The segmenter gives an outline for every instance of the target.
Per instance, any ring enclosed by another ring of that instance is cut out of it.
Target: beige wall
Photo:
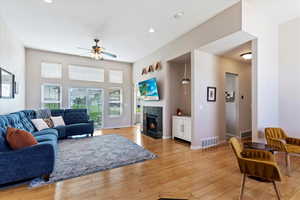
[[[184,76],[185,67],[184,63],[169,62],[170,68],[170,82],[168,90],[172,91],[169,104],[170,104],[170,114],[171,114],[170,118],[174,115],[176,115],[177,108],[181,109],[184,115],[190,116],[191,114],[191,84],[184,85],[181,83]],[[190,63],[191,62],[187,63],[187,77],[191,78],[191,67]]]
[[[221,38],[241,30],[242,23],[241,18],[241,4],[237,2],[237,4],[229,8],[208,20],[208,21],[200,25],[196,28],[168,44],[142,59],[134,63],[133,68],[133,83],[136,84],[140,81],[148,79],[152,77],[156,77],[158,81],[158,85],[160,88],[161,101],[155,102],[144,102],[144,105],[149,106],[163,106],[163,131],[164,137],[171,137],[171,125],[169,117],[171,115],[171,111],[169,107],[169,99],[173,91],[168,90],[170,83],[170,78],[169,73],[170,67],[168,61],[200,47]],[[143,68],[155,63],[160,60],[162,65],[162,70],[149,75],[143,76],[141,74]],[[192,116],[195,111],[192,104]],[[192,84],[192,91],[194,90]],[[194,124],[198,123],[196,120]]]
[[[15,37],[0,17],[0,67],[14,74],[19,88],[19,94],[16,95],[14,99],[0,99],[0,114],[5,114],[21,110],[25,108],[25,51],[24,47],[20,41]]]
[[[226,123],[225,110],[225,76],[226,72],[237,74],[239,77],[239,93],[244,95],[246,99],[242,100],[238,97],[236,98],[239,102],[239,109],[238,113],[239,117],[239,131],[242,132],[251,129],[251,65],[235,61],[231,59],[216,56],[209,53],[198,51],[196,55],[198,61],[197,70],[194,76],[194,84],[198,85],[196,92],[197,96],[199,121],[196,125],[195,137],[201,135],[201,138],[219,136],[219,140],[224,140],[226,132],[225,127]],[[216,87],[217,89],[217,102],[207,102],[207,86]]]
[[[300,18],[297,18],[290,21],[279,26],[279,125],[287,131],[290,136],[295,137],[300,137],[300,128],[299,124],[300,114],[300,95],[298,87],[300,84]]]
[[[132,97],[132,64],[119,62],[107,61],[98,61],[87,58],[76,56],[29,49],[26,49],[26,62],[27,68],[26,72],[27,78],[26,86],[27,90],[26,101],[26,107],[31,109],[32,108],[36,109],[41,107],[41,85],[45,83],[57,83],[61,84],[63,88],[62,99],[62,107],[67,108],[69,107],[69,89],[73,87],[91,87],[104,89],[105,94],[104,103],[104,128],[110,128],[130,126],[131,125]],[[73,64],[76,65],[92,67],[105,69],[105,82],[103,83],[80,81],[73,81],[68,79],[68,66]],[[123,91],[123,113],[121,117],[115,118],[110,118],[108,115],[108,94],[106,90],[112,87],[121,87]],[[63,78],[59,80],[57,79],[45,79],[41,78],[41,62],[48,62],[61,63],[63,67]],[[123,71],[123,84],[114,84],[108,83],[108,69],[114,69]]]

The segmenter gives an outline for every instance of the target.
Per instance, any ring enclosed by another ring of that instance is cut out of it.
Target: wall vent
[[[213,137],[205,138],[201,139],[201,148],[203,149],[215,146],[219,144],[219,137],[215,136],[217,137]]]

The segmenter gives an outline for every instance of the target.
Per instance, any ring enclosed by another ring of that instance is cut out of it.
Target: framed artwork
[[[14,74],[11,73],[1,68],[0,69],[0,98],[6,99],[10,99],[14,98],[15,94],[15,78]]]
[[[216,87],[207,87],[207,101],[210,102],[216,102]]]

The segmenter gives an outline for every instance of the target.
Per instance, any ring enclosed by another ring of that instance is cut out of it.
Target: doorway
[[[235,74],[227,72],[225,74],[225,107],[226,127],[226,137],[232,137],[236,136],[240,137],[239,124],[239,99],[236,98],[240,96],[239,93],[239,78],[238,74]]]

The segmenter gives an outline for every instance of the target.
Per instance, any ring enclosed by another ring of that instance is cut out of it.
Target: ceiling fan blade
[[[101,53],[108,56],[115,58],[117,58],[117,55],[107,52],[103,51]]]
[[[76,47],[79,49],[91,51],[91,49],[79,47]]]
[[[89,52],[85,52],[87,53],[79,54],[79,56],[91,56],[91,53]]]

